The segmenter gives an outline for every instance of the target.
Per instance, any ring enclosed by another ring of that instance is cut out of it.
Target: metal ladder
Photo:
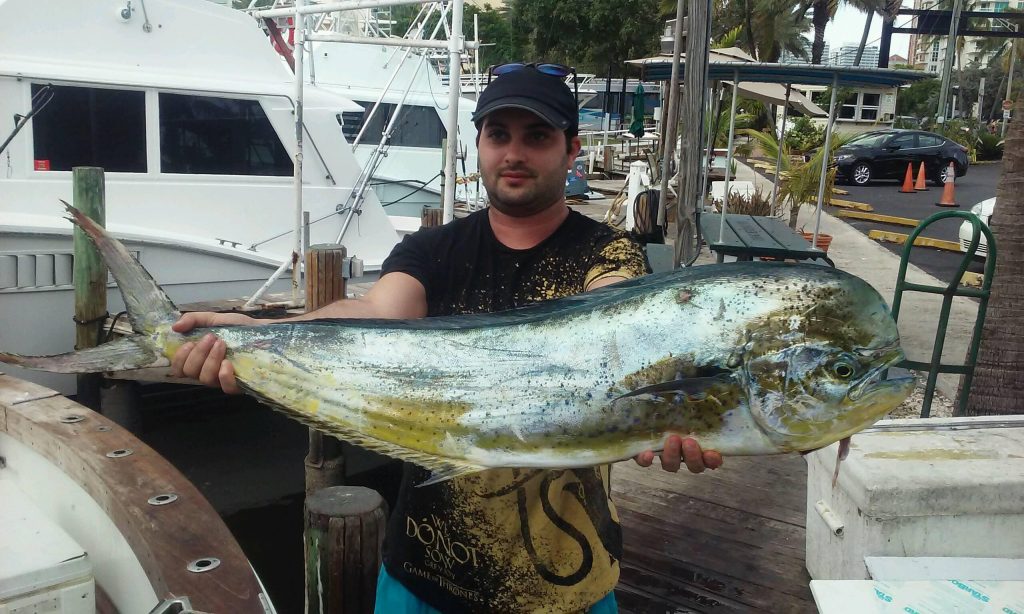
[[[892,305],[892,317],[898,322],[903,293],[909,291],[943,295],[942,305],[930,362],[905,360],[896,366],[928,373],[921,413],[921,417],[929,417],[936,384],[939,373],[951,373],[964,375],[963,383],[954,413],[955,417],[964,415],[977,360],[983,325],[995,269],[996,249],[995,241],[989,228],[975,214],[961,211],[947,211],[934,214],[918,224],[904,244]],[[947,286],[932,286],[906,282],[906,273],[912,248],[915,240],[925,228],[937,221],[949,218],[960,218],[972,222],[972,239],[955,276]],[[942,364],[941,360],[952,302],[955,296],[979,298],[979,305],[966,362],[962,364]],[[976,255],[982,231],[986,237],[987,251],[985,270],[981,288],[961,288],[960,283],[970,263]]]

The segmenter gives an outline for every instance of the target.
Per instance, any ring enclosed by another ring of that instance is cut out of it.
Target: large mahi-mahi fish
[[[815,450],[866,428],[898,405],[914,388],[914,378],[880,379],[885,370],[903,359],[896,326],[882,297],[862,279],[832,268],[813,265],[742,263],[697,267],[630,280],[600,290],[503,313],[408,320],[329,320],[199,329],[183,336],[170,330],[180,314],[160,288],[119,242],[71,206],[67,211],[98,247],[122,291],[135,335],[88,350],[48,357],[27,357],[0,353],[0,361],[55,372],[93,372],[165,365],[181,345],[211,331],[224,340],[238,380],[245,391],[309,425],[359,445],[432,469],[432,482],[491,467],[569,468],[619,461],[647,450],[659,451],[670,434],[694,437],[704,449],[728,455],[756,455]]]

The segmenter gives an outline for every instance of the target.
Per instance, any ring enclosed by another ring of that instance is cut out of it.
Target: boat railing
[[[296,137],[294,160],[295,206],[295,245],[291,256],[293,300],[297,300],[299,267],[302,257],[302,184],[303,132],[302,128],[303,88],[305,73],[306,41],[335,41],[393,46],[408,49],[447,49],[449,73],[458,78],[461,72],[462,54],[469,49],[477,50],[479,46],[478,41],[468,41],[461,35],[464,0],[444,4],[445,9],[450,9],[450,24],[444,19],[439,20],[448,35],[448,41],[424,40],[378,36],[356,36],[315,30],[309,22],[310,16],[322,15],[354,10],[412,4],[433,5],[433,0],[354,0],[319,4],[302,0],[276,3],[271,9],[256,9],[252,1],[247,12],[255,19],[290,18],[294,33],[294,52]],[[443,221],[453,220],[456,182],[457,139],[448,139],[444,168],[444,182]],[[341,242],[359,208],[369,183],[368,174],[349,198],[350,205],[339,208],[346,214],[338,240]],[[457,79],[449,89],[448,114],[445,126],[448,134],[457,134],[460,83]],[[261,297],[257,294],[246,304],[252,304]]]

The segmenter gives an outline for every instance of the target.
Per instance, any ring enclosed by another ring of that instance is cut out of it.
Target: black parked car
[[[913,164],[913,174],[916,178],[921,161],[925,163],[926,177],[937,184],[943,185],[950,161],[955,163],[955,176],[960,177],[966,174],[969,164],[967,148],[938,134],[916,130],[887,129],[868,132],[858,135],[836,150],[837,176],[857,185],[865,185],[874,179],[904,179],[908,162]]]

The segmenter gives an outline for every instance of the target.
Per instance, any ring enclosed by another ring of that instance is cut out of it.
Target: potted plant
[[[765,194],[761,190],[755,189],[756,190],[748,194],[743,194],[730,190],[727,211],[730,214],[764,216],[768,216],[772,215],[770,196]],[[716,212],[721,213],[722,209],[722,200],[716,198],[713,205]]]
[[[832,235],[825,233],[819,231],[816,242],[814,239],[814,233],[806,231],[802,226],[799,232],[809,243],[813,241],[815,246],[827,254],[830,245],[833,239]]]

